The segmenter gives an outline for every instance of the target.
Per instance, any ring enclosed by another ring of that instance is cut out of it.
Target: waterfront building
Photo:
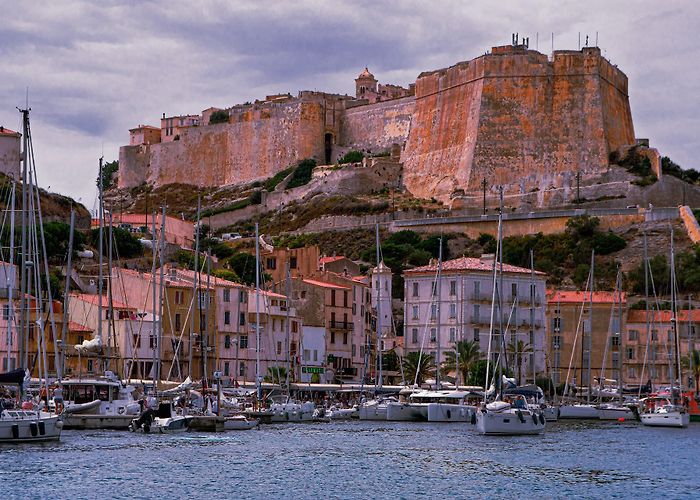
[[[457,341],[472,341],[478,343],[481,352],[484,357],[488,348],[493,290],[493,277],[494,255],[485,255],[480,258],[462,257],[442,262],[441,280],[437,280],[438,262],[434,260],[428,265],[404,271],[404,351],[409,352],[423,350],[434,356],[438,364],[444,362],[446,351],[455,349]],[[496,333],[502,324],[506,337],[505,342],[511,349],[512,364],[518,365],[514,371],[521,374],[521,381],[530,380],[533,372],[542,373],[545,367],[544,337],[545,301],[545,273],[515,266],[503,264],[502,293],[503,310],[500,319],[496,310],[494,314],[493,328]],[[492,340],[492,351],[497,350],[498,340],[495,335]],[[437,360],[438,341],[441,353]]]
[[[547,352],[548,370],[555,385],[566,383],[568,374],[568,384],[580,387],[589,386],[589,359],[590,367],[591,385],[595,385],[594,379],[599,378],[603,369],[604,377],[619,381],[621,373],[621,333],[625,327],[627,298],[625,293],[609,292],[604,291],[591,293],[583,291],[571,291],[549,290],[547,294]],[[620,303],[622,308],[622,326],[619,320],[620,314]]]
[[[654,389],[671,384],[671,364],[674,358],[674,348],[672,314],[671,310],[651,311],[636,309],[629,310],[622,340],[623,378],[624,383],[631,386],[644,385],[650,380]],[[695,349],[696,325],[700,325],[700,310],[681,310],[676,313],[681,358],[687,357],[688,353]],[[682,383],[687,387],[694,385],[694,379],[689,366],[683,366],[684,377]]]
[[[194,241],[194,224],[181,218],[175,217],[168,215],[166,218],[164,239],[167,243],[179,246],[188,249],[192,248]],[[112,222],[113,226],[126,230],[138,237],[146,237],[151,238],[152,227],[154,218],[152,214],[123,214],[116,211],[112,213]],[[162,217],[159,213],[155,218],[156,232],[156,239],[159,238],[162,222]],[[94,217],[91,221],[91,228],[99,228],[99,219]],[[106,226],[110,223],[107,219],[102,223]]]
[[[340,275],[349,276],[356,276],[360,274],[360,266],[353,261],[344,256],[322,256],[318,262],[318,270],[324,272],[332,272]]]
[[[277,283],[286,280],[287,272],[287,265],[289,268],[289,275],[294,278],[301,276],[309,276],[317,271],[319,263],[319,250],[318,246],[307,246],[292,249],[288,248],[278,248],[266,249],[261,247],[260,258],[262,268],[264,272],[270,275],[273,283]]]

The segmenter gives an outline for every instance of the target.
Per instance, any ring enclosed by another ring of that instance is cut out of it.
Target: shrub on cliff
[[[102,187],[104,191],[112,187],[113,183],[113,178],[114,174],[118,171],[119,164],[118,160],[114,160],[114,161],[103,164],[101,178],[98,174],[98,178],[96,180],[96,184],[99,188],[100,184],[100,180],[102,180]]]
[[[290,167],[279,172],[272,177],[267,180],[264,184],[264,188],[269,192],[274,191],[278,184],[284,180],[294,169],[294,167]]]
[[[287,189],[290,189],[308,184],[312,177],[313,170],[316,166],[316,161],[313,159],[305,159],[300,161],[294,170],[292,177],[287,185]]]
[[[229,121],[229,115],[227,111],[221,110],[217,110],[210,115],[209,124],[213,124],[226,123]]]
[[[684,169],[679,165],[674,162],[668,157],[664,155],[661,159],[662,174],[671,175],[691,184],[696,184],[700,183],[700,172],[694,169]]]
[[[625,168],[629,172],[640,178],[637,180],[633,181],[633,185],[646,186],[653,184],[658,180],[651,167],[651,163],[650,159],[639,152],[639,148],[636,146],[631,148],[624,157],[620,158],[616,151],[612,152],[610,156],[611,163],[616,163],[620,166]]]
[[[362,152],[354,150],[350,150],[337,162],[340,164],[355,163],[362,162],[364,156]]]
[[[138,257],[143,254],[143,248],[139,240],[128,231],[117,227],[113,227],[114,244],[113,246],[115,254],[114,257],[128,259]],[[90,240],[91,244],[95,249],[99,249],[99,229],[96,228],[90,231]],[[105,228],[103,235],[103,254],[108,256],[109,242],[109,229]]]

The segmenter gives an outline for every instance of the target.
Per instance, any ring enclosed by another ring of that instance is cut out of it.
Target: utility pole
[[[483,215],[486,215],[486,194],[487,182],[485,177],[484,177],[481,184],[482,184],[483,196]]]

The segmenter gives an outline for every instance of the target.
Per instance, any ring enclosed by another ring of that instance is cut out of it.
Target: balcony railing
[[[341,322],[335,321],[337,322],[330,322],[329,327],[331,330],[346,331],[353,331],[354,329],[354,323],[352,322]]]

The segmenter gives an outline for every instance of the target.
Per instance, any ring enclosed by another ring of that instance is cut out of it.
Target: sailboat
[[[484,393],[484,400],[472,420],[480,434],[487,435],[534,435],[544,433],[546,422],[543,412],[528,407],[526,398],[522,395],[503,396],[503,377],[502,375],[499,381],[499,391],[495,401],[487,403],[487,395],[488,391]],[[500,206],[498,223],[497,262],[494,260],[492,287],[492,299],[485,387],[489,387],[492,340],[494,336],[494,312],[498,306],[499,324],[498,336],[499,340],[499,352],[494,369],[494,377],[497,370],[502,373],[501,364],[504,354],[504,338],[502,304],[503,275],[502,271],[503,263],[502,247],[503,233],[502,229],[503,219],[503,190],[501,186],[500,191]]]
[[[673,229],[671,227],[671,256],[670,260],[671,276],[670,284],[671,288],[672,332],[672,355],[670,361],[671,384],[669,397],[659,395],[643,399],[640,403],[642,404],[641,423],[646,426],[677,427],[684,428],[688,426],[690,421],[690,415],[686,407],[680,403],[679,397],[682,393],[681,379],[680,348],[677,320],[677,306],[676,283]],[[678,380],[678,387],[673,386]]]
[[[51,300],[51,295],[40,199],[37,181],[29,119],[29,107],[21,110],[23,122],[22,187],[20,270],[20,326],[18,330],[18,366],[29,366],[29,338],[30,326],[35,320],[38,327],[37,355],[36,359],[41,390],[47,398],[38,405],[33,401],[23,400],[25,386],[29,380],[29,371],[22,368],[0,375],[0,384],[17,385],[19,408],[7,408],[4,400],[0,407],[0,442],[16,443],[59,440],[63,425],[58,414],[45,411],[49,390],[46,334],[41,316],[44,311],[48,311],[58,378],[60,383],[60,367],[58,363],[58,344]],[[11,192],[10,213],[10,254],[12,278],[8,280],[8,299],[9,303],[7,351],[8,368],[10,364],[15,316],[13,297],[14,280],[15,190],[14,184]],[[45,279],[47,301],[43,301],[42,279]]]

